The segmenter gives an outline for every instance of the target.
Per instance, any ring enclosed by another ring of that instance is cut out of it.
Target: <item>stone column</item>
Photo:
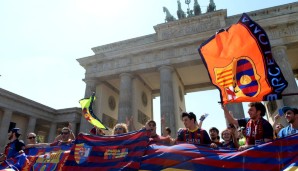
[[[245,115],[242,103],[229,103],[231,104],[226,104],[227,107],[229,111],[231,111],[233,113],[233,117],[237,119],[245,118]],[[226,119],[226,121],[227,127],[229,123],[228,123]]]
[[[71,128],[75,136],[77,135],[76,128],[76,124],[78,123],[74,122],[71,122],[71,126],[73,126]]]
[[[282,94],[298,93],[298,90],[294,75],[290,64],[288,60],[288,57],[286,51],[286,46],[277,46],[272,49],[272,53],[274,58],[276,62],[279,66],[284,76],[288,83],[288,87],[284,90]],[[283,96],[283,102],[285,106],[287,106],[298,107],[298,95],[292,95],[290,96]]]
[[[57,123],[53,122],[52,124],[51,122],[50,129],[50,130],[48,138],[48,142],[50,143],[54,141],[56,134],[57,127]]]
[[[85,98],[89,98],[92,94],[92,93],[96,91],[96,87],[98,82],[96,79],[88,79],[84,80],[86,84],[85,94]],[[81,117],[80,128],[80,132],[90,133],[89,132],[89,131],[93,126],[86,120],[84,116]]]
[[[8,136],[8,131],[12,115],[12,111],[8,109],[5,109],[4,112],[1,123],[0,128],[0,149],[2,153],[3,151],[5,146],[8,140],[7,134]]]
[[[36,131],[35,130],[36,122],[36,118],[31,116],[30,115],[29,120],[27,128],[27,132],[26,130],[27,134],[25,135],[26,137],[28,133]]]
[[[229,111],[231,111],[233,114],[234,118],[238,119],[245,118],[245,115],[242,103],[231,103],[226,105]]]
[[[132,75],[128,73],[124,73],[120,74],[120,89],[119,100],[118,119],[118,123],[126,123],[126,118],[131,118],[132,114]]]
[[[173,76],[172,76],[174,69],[173,71],[173,67],[167,66],[162,66],[159,68],[160,74],[160,109],[161,115],[163,115],[165,119],[165,125],[163,126],[169,127],[173,131],[171,132],[176,132],[177,130],[175,111],[173,84]],[[163,130],[165,128],[162,128],[162,132]]]
[[[288,123],[285,118],[284,115],[277,120],[275,124],[274,121],[274,119],[275,115],[279,114],[279,111],[278,110],[284,106],[283,102],[282,98],[281,100],[269,101],[264,102],[266,109],[267,120],[272,124],[272,125],[274,129],[277,123],[281,123],[283,126],[287,126],[288,124]]]

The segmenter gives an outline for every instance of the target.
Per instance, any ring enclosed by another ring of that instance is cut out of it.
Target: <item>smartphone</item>
[[[278,112],[279,116],[283,116],[284,113],[283,113],[282,109],[279,109]]]

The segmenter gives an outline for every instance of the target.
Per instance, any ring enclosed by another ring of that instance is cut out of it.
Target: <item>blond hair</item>
[[[115,125],[113,129],[112,134],[115,135],[115,132],[116,128],[122,128],[123,129],[123,133],[127,133],[128,131],[127,124],[123,123],[119,123]]]

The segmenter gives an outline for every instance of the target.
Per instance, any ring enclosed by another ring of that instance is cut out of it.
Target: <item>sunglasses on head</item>
[[[35,139],[37,137],[34,136],[32,137],[28,137],[28,139]]]

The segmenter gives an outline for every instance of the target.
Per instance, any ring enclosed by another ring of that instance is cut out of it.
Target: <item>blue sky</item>
[[[154,33],[153,26],[164,22],[165,15],[161,7],[166,6],[172,14],[176,14],[177,6],[176,0],[134,0],[112,1],[86,0],[53,0],[49,1],[41,0],[34,0],[18,1],[4,0],[0,2],[0,20],[2,21],[0,35],[0,50],[1,54],[0,67],[0,87],[7,90],[43,104],[57,109],[79,106],[78,101],[84,96],[85,84],[82,80],[84,77],[84,70],[75,59],[92,55],[94,55],[90,48],[110,43],[132,38]],[[186,95],[186,103],[187,111],[192,111],[199,115],[206,112],[210,113],[203,126],[206,130],[213,126],[217,126],[220,130],[224,130],[225,124],[222,111],[217,103],[219,96],[217,89],[198,93],[190,93]],[[239,1],[233,0],[214,0],[218,9],[227,9],[228,16],[288,3],[296,2],[292,0],[245,0]],[[209,2],[207,0],[198,0],[204,13]],[[159,104],[158,97],[154,102],[154,113],[159,113]],[[186,11],[187,5],[181,0],[183,10]],[[160,120],[157,116],[156,121]]]

